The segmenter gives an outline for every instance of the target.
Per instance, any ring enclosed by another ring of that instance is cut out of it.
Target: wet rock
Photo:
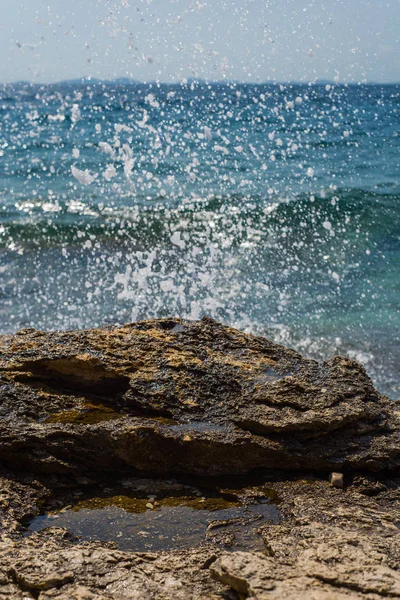
[[[379,395],[360,364],[339,356],[320,364],[263,338],[247,335],[207,319],[192,323],[173,318],[94,330],[45,333],[29,329],[14,335],[0,336],[0,597],[9,600],[181,600],[230,600],[245,599],[334,600],[400,598],[400,480],[399,404]],[[196,504],[207,503],[206,495],[190,486],[201,477],[232,502],[255,503],[269,491],[279,506],[279,520],[248,518],[211,520],[201,541],[182,551],[175,548],[161,552],[131,552],[119,550],[112,543],[78,540],[70,530],[53,527],[34,533],[25,530],[30,519],[47,511],[86,505],[90,488],[110,498],[135,493],[154,516],[168,494],[182,500],[189,493]],[[257,537],[257,552],[236,550],[250,532]],[[328,473],[346,473],[346,488],[338,489],[327,481]],[[244,484],[241,475],[262,468],[261,474]],[[228,473],[241,485],[224,480]]]
[[[400,597],[400,533],[397,525],[400,514],[400,504],[393,504],[398,496],[399,482],[392,482],[393,491],[379,501],[364,498],[356,492],[341,492],[322,482],[297,481],[290,484],[286,483],[278,484],[282,495],[291,507],[287,521],[277,525],[264,527],[263,534],[267,550],[266,554],[247,552],[223,553],[210,567],[213,577],[219,581],[229,585],[245,598],[261,600],[270,600],[283,598],[292,600],[312,598],[316,600],[396,598]]]
[[[374,476],[363,474],[365,475],[357,475],[353,478],[352,485],[356,488],[358,492],[366,495],[367,496],[374,496],[386,491],[388,490],[385,484]]]
[[[103,477],[104,473],[127,469],[164,475],[171,472],[200,474],[245,473],[257,468],[337,470],[342,467],[372,471],[396,469],[400,462],[399,409],[376,391],[361,365],[349,359],[336,357],[322,364],[302,358],[299,354],[262,338],[245,334],[206,318],[199,322],[189,322],[173,319],[147,321],[122,327],[83,331],[45,333],[27,329],[13,336],[0,336],[0,459],[7,466],[44,474],[72,474],[76,477]]]
[[[399,480],[385,480],[384,491],[371,498],[362,493],[362,483],[355,480],[347,490],[337,490],[326,481],[315,478],[284,480],[281,473],[271,473],[264,484],[273,488],[280,498],[280,510],[285,519],[277,523],[260,523],[259,536],[264,542],[265,552],[225,552],[223,545],[209,537],[201,544],[183,551],[153,552],[123,552],[101,542],[81,542],[64,531],[54,527],[26,538],[16,529],[4,528],[0,541],[0,598],[14,599],[31,598],[64,600],[95,597],[109,600],[148,599],[176,600],[191,598],[198,600],[238,600],[229,590],[236,590],[244,598],[263,600],[280,598],[326,600],[365,598],[376,600],[399,597],[400,531],[398,525],[400,521]],[[14,481],[3,478],[3,509],[14,505],[16,522],[24,517],[24,497],[30,498],[29,514],[35,504],[39,506],[43,497],[43,488],[36,483],[12,485]],[[163,484],[140,480],[131,482],[136,489],[140,487],[146,497],[149,490]],[[256,498],[259,490],[263,493],[264,486],[251,484],[246,493]]]

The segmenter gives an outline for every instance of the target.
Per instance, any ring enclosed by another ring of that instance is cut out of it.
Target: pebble
[[[132,481],[128,480],[124,480],[123,482],[122,480],[122,486],[125,487],[134,487],[134,483]]]
[[[330,475],[329,480],[332,486],[336,487],[337,488],[342,489],[344,484],[343,477],[343,473],[333,472]]]

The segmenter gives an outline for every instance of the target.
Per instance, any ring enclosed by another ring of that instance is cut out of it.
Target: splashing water
[[[193,82],[186,84],[109,84],[5,85],[0,87],[0,332],[11,332],[26,326],[45,329],[83,327],[171,315],[197,319],[206,313],[228,324],[267,335],[318,359],[340,351],[364,363],[380,389],[394,396],[399,395],[399,285],[400,243],[398,158],[400,148],[398,118],[400,85],[291,85],[209,84]]]

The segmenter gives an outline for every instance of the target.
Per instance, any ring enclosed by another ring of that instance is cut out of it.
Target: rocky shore
[[[165,319],[94,330],[46,333],[30,329],[0,337],[0,598],[77,600],[94,599],[295,599],[400,598],[400,405],[377,392],[360,364],[340,356],[320,364],[263,338],[247,335],[206,318],[199,322]],[[133,518],[118,538],[102,537],[102,519],[129,513]],[[80,536],[71,524],[94,517],[98,518],[98,536]],[[329,484],[330,472],[343,473],[343,488]],[[161,521],[167,533],[158,534]]]

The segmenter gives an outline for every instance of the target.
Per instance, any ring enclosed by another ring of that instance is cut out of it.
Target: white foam
[[[72,165],[71,169],[72,175],[83,185],[89,185],[94,182],[97,177],[97,174],[91,174],[89,170],[87,169],[83,171],[79,169]]]

